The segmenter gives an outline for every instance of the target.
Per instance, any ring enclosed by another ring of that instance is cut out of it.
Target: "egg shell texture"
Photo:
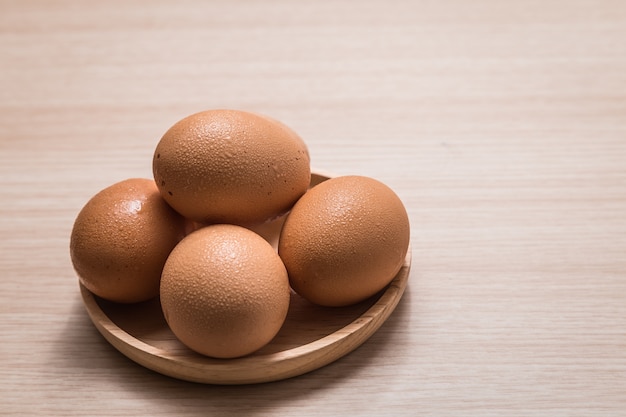
[[[158,294],[161,270],[171,250],[184,237],[186,220],[173,210],[161,197],[153,180],[149,179],[131,178],[109,186],[92,197],[80,211],[75,221],[70,240],[70,254],[73,265],[83,285],[98,296],[117,302],[139,302],[154,297]]]
[[[204,355],[221,358],[229,358],[243,356],[258,350],[272,339],[280,329],[286,317],[290,299],[290,289],[286,269],[272,246],[260,236],[245,228],[233,225],[223,224],[208,226],[191,233],[173,250],[164,267],[161,283],[161,302],[164,314],[171,329],[183,344]]]
[[[229,223],[245,225],[260,223],[286,212],[307,189],[310,179],[310,157],[305,143],[296,133],[285,125],[266,116],[237,110],[209,110],[188,116],[175,124],[163,136],[156,147],[153,159],[153,172],[155,180],[165,200],[180,213],[189,218],[202,223]]]
[[[278,250],[286,266],[293,289],[302,296],[317,304],[331,306],[340,306],[353,304],[375,294],[389,283],[401,268],[408,249],[410,234],[409,220],[404,206],[398,196],[386,185],[374,179],[361,176],[344,176],[330,179],[312,188],[297,202],[287,217],[280,236]]]

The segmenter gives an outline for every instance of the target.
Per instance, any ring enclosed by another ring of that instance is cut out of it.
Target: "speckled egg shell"
[[[169,257],[163,270],[161,285],[161,303],[165,318],[173,332],[182,343],[198,353],[217,358],[231,358],[247,355],[266,345],[278,332],[285,320],[290,300],[290,289],[286,269],[272,246],[259,235],[243,227],[227,224],[206,226],[190,234],[178,244]]]
[[[308,150],[302,139],[292,130],[283,124],[266,116],[237,110],[209,110],[188,116],[175,124],[163,135],[155,150],[153,160],[153,174],[163,198],[175,209],[184,216],[201,223],[228,223],[244,225],[257,224],[285,213],[307,189],[310,179],[310,160]]]
[[[279,239],[278,251],[287,269],[292,288],[303,297],[314,303],[326,306],[343,306],[353,304],[373,295],[385,287],[393,278],[401,267],[408,249],[410,234],[409,219],[404,206],[398,196],[386,185],[374,179],[361,176],[344,176],[330,179],[312,188],[297,202],[287,217]]]
[[[131,178],[114,184],[99,192],[86,203],[75,220],[70,240],[70,254],[73,265],[83,285],[96,295],[111,301],[129,303],[147,300],[158,295],[161,270],[171,250],[184,237],[186,224],[185,219],[173,210],[161,197],[153,180],[149,179]]]

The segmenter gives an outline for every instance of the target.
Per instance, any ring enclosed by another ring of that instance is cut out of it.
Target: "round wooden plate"
[[[400,300],[407,284],[411,262],[411,251],[409,247],[403,266],[391,283],[380,293],[361,303],[347,307],[332,308],[315,306],[293,293],[286,321],[276,337],[259,351],[245,357],[233,359],[214,359],[193,352],[176,339],[164,319],[158,299],[136,304],[119,304],[106,301],[94,295],[81,284],[80,289],[85,307],[96,328],[115,348],[132,360],[154,371],[183,380],[211,384],[248,384],[275,381],[300,375],[322,367],[353,351],[375,333],[391,314]],[[256,230],[275,246],[282,223],[280,219]],[[313,174],[311,185],[315,185],[329,178],[329,175]]]

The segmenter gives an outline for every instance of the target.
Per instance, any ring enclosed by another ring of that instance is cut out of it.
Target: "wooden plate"
[[[410,246],[403,266],[391,283],[380,293],[363,302],[349,307],[331,308],[315,306],[293,293],[286,321],[277,336],[267,345],[258,351],[245,357],[233,359],[216,359],[203,356],[190,350],[178,341],[167,325],[162,313],[158,299],[138,304],[116,304],[99,298],[80,284],[80,289],[84,304],[92,321],[101,334],[118,350],[132,360],[159,373],[187,381],[212,384],[246,384],[268,382],[294,377],[322,367],[351,352],[367,340],[381,326],[394,310],[402,296],[407,284],[411,262]],[[256,230],[275,246],[282,223],[281,219]],[[312,174],[312,186],[329,178],[326,174]]]

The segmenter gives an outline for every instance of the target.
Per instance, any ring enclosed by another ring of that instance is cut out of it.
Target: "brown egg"
[[[163,136],[156,147],[153,159],[153,174],[162,196],[173,208],[186,217],[201,223],[229,223],[243,225],[257,224],[285,213],[307,189],[310,179],[310,161],[307,147],[300,137],[285,125],[266,116],[235,110],[210,110],[191,115],[174,124]]]
[[[72,262],[82,284],[93,293],[103,298],[116,302],[130,303],[144,301],[158,295],[161,270],[170,252],[185,234],[186,221],[169,206],[161,197],[153,180],[134,178],[116,183],[99,192],[89,200],[79,213],[74,224],[70,241],[70,253]]]
[[[399,197],[389,187],[378,181],[364,176],[344,176],[330,179],[312,188],[297,202],[287,217],[281,233],[278,247],[279,253],[288,271],[291,286],[301,296],[316,304],[327,306],[346,306],[363,300],[375,294],[389,284],[401,268],[409,246],[410,229],[408,215]]]
[[[163,270],[161,284],[161,304],[167,323],[180,341],[194,351],[211,357],[230,358],[247,355],[259,349],[271,341],[285,321],[290,300],[290,289],[286,270],[279,256],[269,243],[257,234],[243,227],[227,224],[208,226],[191,233],[176,246],[170,255]]]

